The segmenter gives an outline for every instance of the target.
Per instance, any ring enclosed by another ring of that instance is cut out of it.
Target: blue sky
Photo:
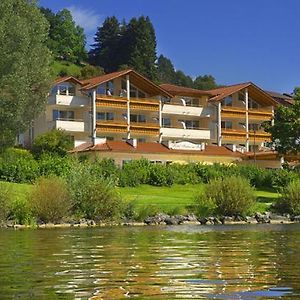
[[[77,23],[83,27],[90,43],[97,27],[102,23],[105,17],[114,15],[120,20],[124,19],[128,21],[133,16],[148,15],[151,19],[156,31],[158,48],[158,54],[163,54],[171,59],[176,69],[180,69],[193,77],[198,75],[209,74],[213,75],[219,84],[233,84],[248,81],[252,81],[264,89],[282,92],[291,92],[295,86],[300,86],[300,0],[295,0],[146,0],[39,0],[40,5],[56,11],[66,7],[71,10]]]

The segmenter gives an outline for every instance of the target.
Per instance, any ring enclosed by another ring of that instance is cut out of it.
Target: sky
[[[266,90],[291,93],[296,86],[300,86],[300,0],[295,0],[40,0],[39,4],[56,12],[67,7],[72,13],[77,24],[83,27],[87,36],[88,45],[92,43],[94,34],[106,17],[115,15],[119,20],[129,21],[132,17],[137,17],[142,15],[149,16],[155,28],[157,40],[157,53],[170,58],[177,70],[181,70],[194,78],[199,75],[210,74],[214,76],[218,84],[227,85],[251,81]]]

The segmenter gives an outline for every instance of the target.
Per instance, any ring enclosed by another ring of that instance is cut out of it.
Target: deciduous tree
[[[39,10],[34,1],[18,0],[1,0],[0,3],[0,113],[0,147],[6,146],[14,144],[17,134],[26,130],[30,125],[31,121],[35,119],[44,107],[46,100],[46,96],[50,86],[50,66],[51,55],[45,43],[48,32],[48,23]]]

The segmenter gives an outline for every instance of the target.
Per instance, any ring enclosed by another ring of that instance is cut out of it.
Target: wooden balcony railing
[[[232,140],[236,139],[237,140],[245,140],[247,136],[247,134],[245,130],[229,129],[224,129],[223,127],[222,132],[222,136],[224,139],[228,139]],[[271,139],[271,134],[261,130],[255,132],[250,130],[249,133],[249,139],[252,141],[254,141],[254,137],[257,142],[262,141],[270,141]]]
[[[271,109],[268,107],[261,107],[263,108],[255,109],[249,109],[248,111],[248,115],[250,119],[269,120],[271,119],[273,114]],[[221,112],[223,117],[241,118],[245,118],[246,116],[246,109],[243,107],[232,107],[226,106],[228,107],[222,107],[222,108]]]

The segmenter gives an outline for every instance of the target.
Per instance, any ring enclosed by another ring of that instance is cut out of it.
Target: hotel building
[[[24,145],[30,145],[35,137],[54,128],[65,130],[74,140],[75,152],[92,152],[105,157],[114,157],[119,152],[119,161],[143,157],[156,161],[168,162],[175,161],[208,161],[213,162],[241,160],[242,154],[253,151],[260,152],[267,149],[267,145],[271,140],[269,134],[263,131],[261,124],[265,121],[273,120],[274,107],[278,104],[272,97],[254,84],[250,82],[204,91],[167,84],[157,85],[133,70],[124,70],[85,80],[79,80],[73,77],[60,78],[54,84],[49,96],[48,103],[44,112],[34,123],[33,127],[24,137]]]

